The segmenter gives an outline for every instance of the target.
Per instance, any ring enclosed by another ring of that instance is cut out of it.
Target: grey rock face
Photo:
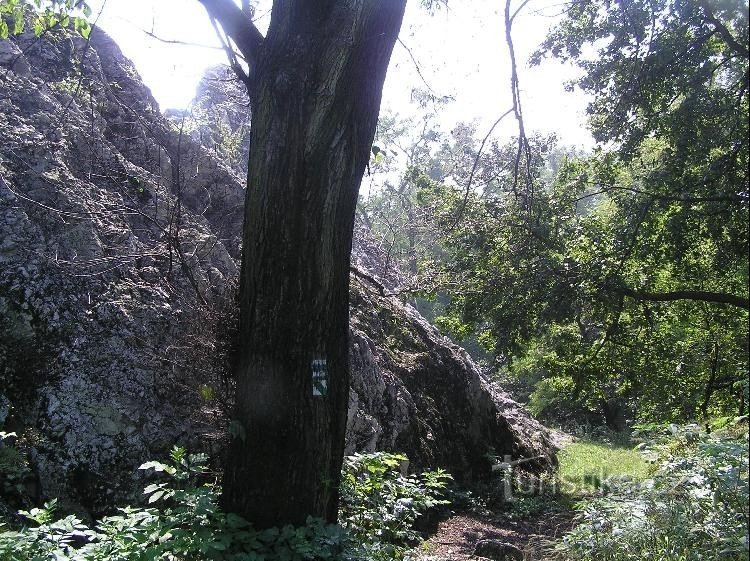
[[[109,37],[95,31],[89,49],[82,38],[60,34],[39,40],[26,34],[0,45],[15,43],[32,72],[26,75],[0,67],[0,346],[0,388],[13,404],[12,429],[26,436],[30,460],[38,479],[29,501],[59,495],[63,508],[83,508],[98,511],[138,488],[133,482],[134,466],[151,457],[163,457],[174,442],[200,448],[210,432],[196,387],[216,374],[195,354],[199,347],[215,345],[210,337],[199,337],[208,324],[200,311],[219,299],[236,277],[243,196],[240,179],[162,118],[150,94]]]
[[[487,456],[490,451],[502,455],[509,454],[516,458],[536,458],[527,463],[530,470],[543,470],[555,462],[547,431],[529,417],[528,413],[482,374],[463,349],[453,344],[424,319],[414,308],[395,297],[381,294],[378,288],[358,277],[352,277],[350,322],[351,338],[352,391],[358,406],[349,420],[348,451],[364,448],[406,451],[415,467],[440,466],[448,469],[460,481],[467,483],[489,474],[492,466]]]
[[[8,498],[16,506],[60,496],[61,510],[76,509],[99,513],[124,500],[138,499],[139,483],[134,468],[147,459],[164,457],[173,444],[220,453],[227,408],[222,396],[232,397],[221,364],[231,326],[232,293],[237,278],[241,235],[244,179],[161,115],[148,89],[111,39],[97,29],[89,43],[65,31],[38,39],[27,34],[0,43],[0,393],[0,411],[28,454],[34,475],[27,496]],[[541,469],[554,460],[546,431],[484,377],[461,349],[449,343],[413,309],[356,275],[352,281],[351,348],[352,379],[347,451],[383,449],[406,452],[417,466],[444,466],[465,480],[489,471],[484,456],[489,449],[518,456],[544,456],[533,465]],[[361,232],[353,259],[364,270],[376,256],[369,251],[366,233]],[[388,287],[399,281],[395,278],[380,280]]]

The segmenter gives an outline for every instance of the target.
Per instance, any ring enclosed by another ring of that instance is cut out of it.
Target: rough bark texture
[[[243,515],[261,527],[303,522],[308,515],[337,519],[338,485],[344,448],[349,381],[347,349],[349,266],[354,216],[360,181],[370,154],[388,62],[403,16],[405,0],[362,0],[350,2],[275,1],[271,24],[253,74],[251,93],[253,112],[240,293],[239,351],[236,369],[236,418],[243,428],[243,437],[233,440],[225,473],[223,502],[226,509]],[[314,395],[311,364],[320,359],[327,364],[327,395]]]

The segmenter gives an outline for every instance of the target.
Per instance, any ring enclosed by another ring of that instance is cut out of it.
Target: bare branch
[[[252,66],[258,62],[259,52],[264,40],[263,36],[247,15],[231,0],[199,0],[208,12],[210,18],[218,23],[226,34],[234,43],[248,64]]]
[[[420,78],[430,93],[432,93],[435,97],[439,97],[429,84],[425,78],[421,70],[421,66],[416,59],[412,51],[403,41],[400,37],[396,39],[400,45],[406,50],[410,57]]]
[[[508,47],[511,65],[511,85],[513,104],[513,109],[518,125],[518,143],[515,161],[513,189],[515,195],[518,195],[518,186],[519,170],[522,156],[525,155],[526,180],[528,192],[525,198],[525,206],[530,213],[531,207],[531,197],[533,197],[533,186],[531,168],[531,149],[525,131],[522,109],[518,73],[514,45],[511,32],[513,19],[517,16],[520,11],[526,5],[526,1],[511,15],[510,11],[511,5],[511,0],[506,0],[504,16],[506,41]]]
[[[512,24],[515,19],[523,9],[531,0],[524,0],[521,5],[517,8],[509,19],[509,22]]]
[[[211,23],[219,40],[221,41],[222,47],[226,54],[230,66],[239,80],[249,87],[249,77],[240,64],[236,57],[236,54],[225,37],[214,18],[210,18]]]
[[[461,219],[469,198],[472,183],[481,155],[487,141],[499,123],[515,109],[511,108],[499,117],[493,124],[484,138],[476,155],[465,190],[463,201],[456,218],[453,224],[448,229],[449,232],[456,228]]]
[[[220,47],[213,45],[198,43],[173,39],[169,39],[161,37],[155,33],[134,24],[133,25],[143,33],[153,39],[165,44],[197,47],[214,50],[222,50],[222,47]]]

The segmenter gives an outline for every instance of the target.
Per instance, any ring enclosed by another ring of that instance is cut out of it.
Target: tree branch
[[[715,15],[708,6],[706,2],[700,2],[700,5],[707,19],[711,24],[716,32],[720,35],[730,49],[731,49],[738,55],[745,58],[750,56],[750,52],[747,46],[741,44],[732,34],[729,30]]]
[[[575,203],[589,198],[614,191],[625,191],[647,196],[653,199],[671,201],[689,204],[708,202],[719,202],[736,204],[745,202],[748,200],[741,196],[733,196],[729,195],[722,197],[718,196],[714,197],[693,197],[680,194],[674,195],[657,193],[632,187],[615,185],[610,185],[593,192],[587,193],[575,199]]]
[[[222,31],[216,20],[213,18],[209,18],[213,27],[217,37],[221,43],[222,47],[225,52],[230,66],[239,80],[249,88],[250,83],[249,76],[244,70],[237,59],[236,53],[229,43],[229,39]]]
[[[510,16],[511,0],[506,0],[504,13],[505,23],[505,33],[511,65],[511,85],[513,104],[513,109],[518,125],[518,134],[517,149],[514,167],[513,193],[518,197],[518,184],[520,163],[523,155],[525,155],[525,161],[526,183],[524,197],[524,202],[527,212],[531,213],[531,200],[534,196],[534,188],[531,169],[531,149],[526,135],[521,102],[520,88],[517,67],[514,45],[511,32],[513,20],[528,2],[523,2],[514,13]]]
[[[619,287],[614,289],[615,291],[635,299],[642,300],[666,302],[681,300],[690,300],[726,304],[745,309],[750,311],[750,300],[737,295],[705,291],[685,290],[680,290],[661,293],[653,293],[636,291],[626,287]]]
[[[350,272],[356,276],[361,278],[367,281],[377,288],[380,295],[384,297],[388,296],[385,285],[384,285],[374,277],[358,267],[354,265],[350,265]]]
[[[449,232],[453,231],[458,225],[462,217],[470,195],[472,183],[482,152],[487,141],[494,130],[501,121],[515,109],[511,108],[498,118],[490,128],[488,132],[484,138],[476,155],[465,190],[464,197],[461,206],[453,223],[448,229]]]
[[[198,0],[208,12],[210,18],[219,23],[226,34],[233,41],[248,64],[252,66],[257,63],[260,49],[264,40],[263,36],[247,15],[231,0]]]
[[[438,95],[432,88],[425,78],[421,70],[421,68],[412,51],[403,41],[399,36],[396,41],[406,50],[410,57],[421,80],[428,90],[435,98],[439,97]]]

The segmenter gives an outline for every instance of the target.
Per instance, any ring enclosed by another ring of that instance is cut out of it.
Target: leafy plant
[[[703,559],[748,560],[748,431],[746,423],[711,434],[701,433],[695,425],[680,429],[672,427],[673,435],[666,439],[659,439],[644,451],[659,467],[652,479],[639,486],[629,488],[582,504],[579,525],[565,537],[559,549],[561,556],[567,559],[595,560],[606,559],[615,561],[640,560],[689,561]]]
[[[4,442],[12,437],[16,437],[16,433],[9,433],[0,431],[0,482],[2,494],[5,498],[16,497],[22,495],[24,491],[24,485],[31,473],[28,465],[28,461],[25,454],[15,446],[8,443]]]
[[[17,531],[0,532],[0,561],[40,560],[73,561],[149,561],[173,559],[203,561],[297,561],[316,560],[361,561],[374,559],[391,560],[400,559],[407,545],[418,537],[412,526],[417,517],[431,507],[446,502],[438,497],[450,477],[442,471],[428,472],[419,477],[401,475],[398,469],[405,457],[391,454],[359,455],[348,459],[344,473],[342,520],[343,526],[329,524],[319,519],[309,518],[304,526],[257,530],[239,515],[223,513],[218,506],[219,489],[214,483],[205,483],[207,457],[202,454],[189,454],[182,448],[174,447],[169,462],[150,461],[141,465],[140,469],[154,472],[161,480],[144,487],[147,507],[124,507],[117,515],[107,516],[91,527],[75,516],[56,517],[56,501],[19,513],[34,524]]]
[[[71,561],[180,559],[185,560],[301,561],[312,559],[354,559],[344,551],[352,548],[352,543],[343,528],[310,518],[302,528],[288,527],[257,530],[239,516],[222,512],[218,507],[218,488],[212,483],[197,483],[206,473],[206,455],[191,455],[181,448],[173,448],[170,463],[148,462],[139,468],[167,476],[166,480],[148,485],[144,491],[150,506],[146,508],[125,507],[117,515],[105,517],[93,529],[73,515],[57,520],[55,516],[56,501],[20,514],[37,524],[15,532],[0,533],[0,560],[49,559]]]
[[[381,452],[369,454],[356,454],[346,458],[342,476],[341,495],[342,505],[340,518],[345,527],[364,544],[368,559],[396,560],[401,559],[407,547],[419,539],[419,534],[413,527],[417,518],[431,508],[449,503],[443,497],[443,492],[452,477],[443,470],[428,471],[419,476],[402,474],[401,469],[407,460],[406,456]]]
[[[35,35],[39,36],[43,33],[58,26],[65,27],[73,26],[74,30],[84,37],[88,37],[91,31],[91,26],[88,20],[92,13],[90,6],[85,0],[0,0],[0,39],[6,39],[10,35],[18,35],[24,31],[27,18],[31,21]]]

